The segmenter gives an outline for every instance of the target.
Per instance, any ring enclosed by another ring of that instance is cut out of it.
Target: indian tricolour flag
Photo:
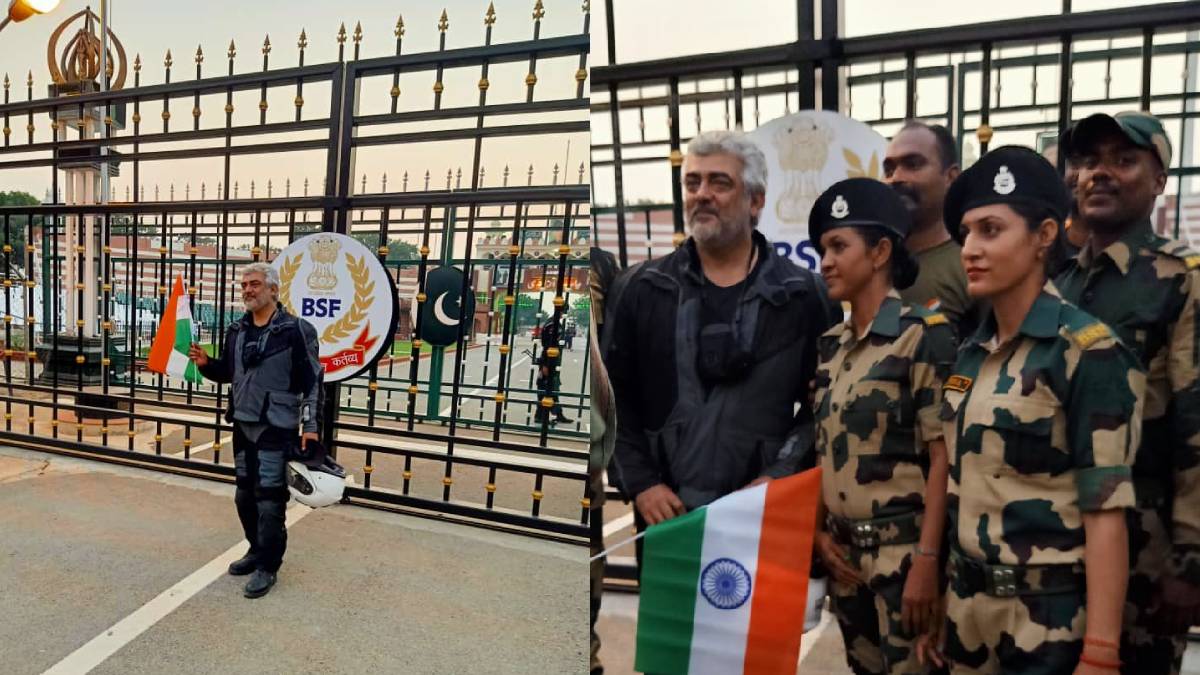
[[[685,674],[795,674],[803,628],[817,504],[820,493],[820,469],[813,470],[733,493],[708,505],[650,528],[645,532],[640,594],[635,667],[638,671],[666,675]]]
[[[197,367],[187,356],[188,349],[193,340],[192,318],[189,298],[184,292],[182,277],[176,276],[171,295],[161,319],[148,356],[148,367],[151,371],[174,377],[182,378],[192,383],[200,383],[202,379]]]

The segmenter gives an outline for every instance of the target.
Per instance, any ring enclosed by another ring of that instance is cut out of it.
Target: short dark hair
[[[933,134],[942,168],[947,169],[959,163],[957,151],[957,143],[954,137],[946,127],[938,124],[927,124],[919,120],[911,119],[904,123],[900,131],[904,131],[912,129],[924,129]]]

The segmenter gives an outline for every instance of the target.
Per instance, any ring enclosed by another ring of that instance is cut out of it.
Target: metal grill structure
[[[1198,172],[1194,162],[1196,100],[1200,93],[1196,61],[1200,6],[1191,2],[1163,3],[1125,9],[1072,13],[1070,0],[1062,0],[1062,14],[849,38],[837,37],[838,1],[820,0],[821,37],[816,37],[816,0],[797,1],[798,40],[786,45],[624,64],[617,59],[612,2],[606,4],[609,66],[595,67],[592,80],[593,166],[597,181],[594,235],[601,246],[617,254],[623,266],[667,252],[684,234],[680,174],[683,148],[691,137],[703,130],[739,127],[750,130],[777,117],[808,108],[833,109],[870,125],[887,138],[909,118],[946,125],[959,141],[960,155],[967,164],[994,146],[1011,143],[1044,147],[1073,121],[1095,112],[1148,109],[1166,122],[1177,152],[1167,193],[1186,194],[1183,181]],[[1180,234],[1183,200],[1175,199],[1166,213],[1168,225]]]
[[[586,289],[573,282],[587,264],[589,201],[584,165],[526,168],[524,159],[489,156],[489,141],[587,132],[588,6],[584,3],[578,34],[542,37],[543,6],[538,0],[527,41],[493,44],[494,9],[488,8],[478,46],[447,49],[448,16],[442,13],[438,50],[405,54],[403,20],[396,23],[394,55],[360,59],[363,30],[339,30],[337,62],[305,65],[306,33],[298,38],[299,65],[272,69],[272,45],[264,41],[261,72],[235,73],[236,45],[229,44],[226,73],[205,73],[205,54],[196,50],[194,78],[181,80],[168,51],[163,84],[143,85],[139,56],[131,88],[59,98],[36,98],[31,74],[21,102],[5,77],[0,171],[32,168],[49,173],[49,199],[42,205],[0,208],[3,249],[3,440],[11,443],[232,481],[231,428],[222,420],[226,388],[172,380],[145,370],[145,356],[175,276],[182,275],[200,327],[197,341],[220,350],[227,324],[240,315],[239,270],[251,261],[270,261],[292,240],[319,230],[349,234],[375,249],[405,298],[401,325],[419,321],[425,271],[441,264],[462,268],[481,311],[461,321],[458,343],[446,350],[444,371],[414,333],[361,376],[326,388],[324,440],[356,479],[347,501],[581,543],[587,535],[585,424],[580,421],[588,407],[586,358],[564,358],[557,400],[540,397],[533,383],[538,344],[528,336],[544,297],[556,317],[586,309]],[[378,177],[378,193],[357,180],[356,161],[368,153],[402,153],[412,144],[469,144],[469,163],[436,169]],[[109,203],[67,206],[60,197],[66,159],[74,164],[116,160],[130,184],[109,194]],[[235,163],[244,158],[277,162],[316,155],[323,172],[301,185],[261,175],[246,184],[235,177]],[[155,168],[200,158],[218,162],[220,172],[198,185],[158,185]],[[520,101],[488,98],[497,76],[523,78]],[[535,410],[558,403],[577,420],[567,428],[536,421]],[[63,306],[73,294],[84,311],[70,324]],[[106,122],[96,138],[81,122],[92,114]],[[72,261],[85,274],[67,288],[63,276]],[[100,381],[89,385],[83,371],[97,360]],[[254,119],[234,114],[249,101],[258,108]],[[430,93],[402,98],[401,89]],[[113,122],[128,113],[128,128]]]

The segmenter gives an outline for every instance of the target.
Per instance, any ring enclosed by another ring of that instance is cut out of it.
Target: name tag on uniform
[[[944,390],[962,392],[966,392],[973,382],[972,378],[958,375],[953,375],[947,379],[943,387]]]

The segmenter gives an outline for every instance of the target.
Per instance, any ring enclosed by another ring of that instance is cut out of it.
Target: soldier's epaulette
[[[1102,322],[1097,321],[1077,330],[1068,333],[1072,340],[1082,349],[1087,349],[1099,341],[1112,335],[1111,331],[1107,325]]]
[[[944,314],[919,305],[907,305],[901,315],[901,319],[906,319],[912,321],[919,321],[923,323],[927,326],[933,326],[950,323],[948,319]]]
[[[947,324],[949,323],[948,318],[943,314],[939,312],[935,312],[921,318],[927,326],[933,326]]]
[[[1189,270],[1200,268],[1200,254],[1194,250],[1187,244],[1174,240],[1166,240],[1163,244],[1158,247],[1157,252],[1179,260],[1184,263],[1185,267]]]

